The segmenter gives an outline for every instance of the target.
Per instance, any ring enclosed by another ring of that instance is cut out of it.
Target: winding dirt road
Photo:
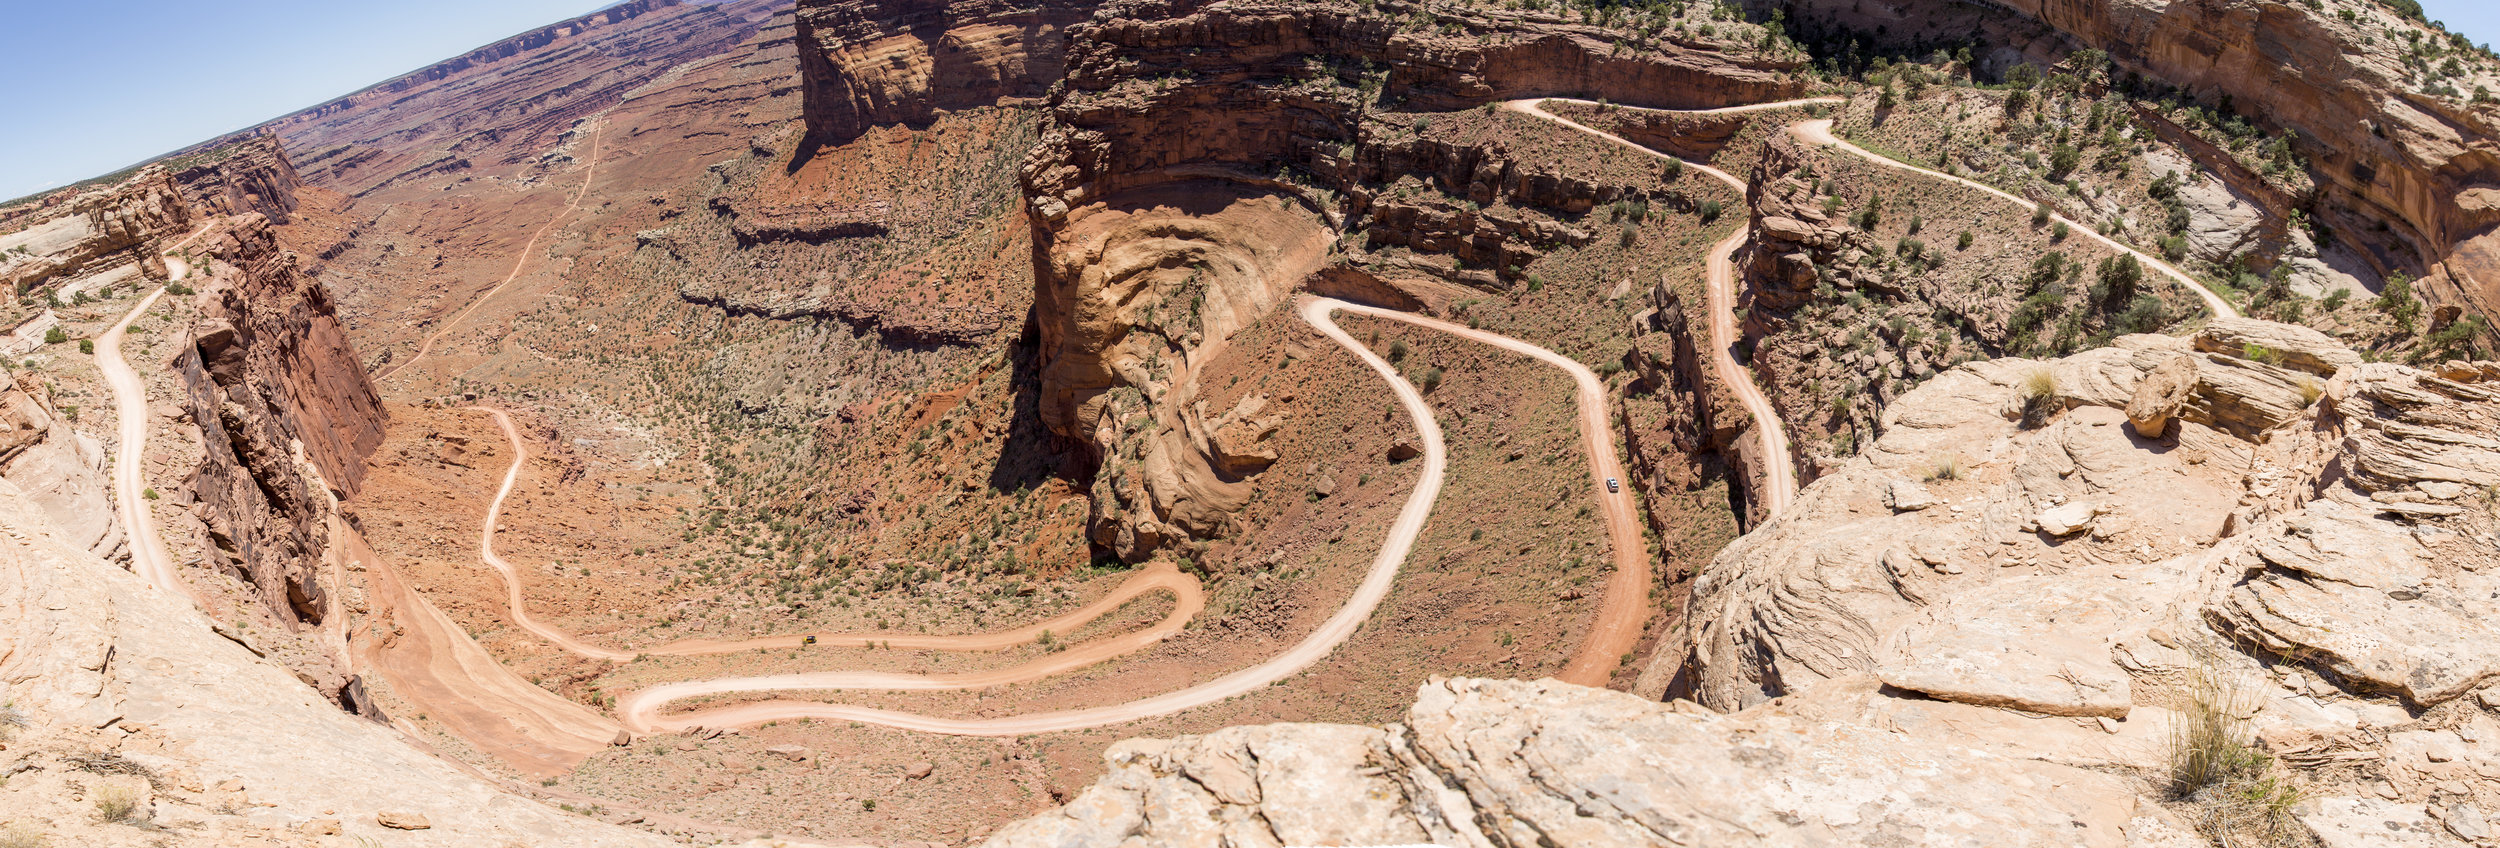
[[[1309,324],[1363,361],[1386,381],[1415,424],[1423,446],[1421,471],[1413,491],[1389,528],[1365,578],[1341,608],[1294,647],[1262,663],[1195,686],[1136,701],[1102,707],[993,718],[957,719],[819,702],[781,700],[743,704],[665,715],[658,711],[669,702],[698,696],[741,692],[846,689],[939,689],[989,685],[1051,673],[1044,665],[1065,665],[1053,659],[981,675],[986,682],[973,682],[970,675],[924,676],[831,672],[695,681],[664,685],[632,693],[618,701],[618,716],[637,734],[702,727],[732,727],[803,718],[861,722],[908,730],[956,735],[1008,736],[1084,729],[1171,714],[1253,692],[1298,673],[1321,660],[1354,634],[1388,593],[1440,493],[1447,465],[1444,437],[1420,392],[1390,365],[1340,328],[1331,317],[1337,309],[1370,313],[1373,309],[1326,298],[1302,298],[1296,311]]]
[[[595,128],[582,182],[568,201],[565,207],[533,233],[518,253],[511,271],[498,283],[477,297],[466,307],[423,340],[419,349],[409,359],[391,366],[375,377],[376,382],[388,379],[424,358],[441,337],[457,327],[472,313],[516,279],[529,262],[536,244],[545,233],[576,211],[595,174],[601,153],[604,128],[602,124]]]
[[[149,413],[144,381],[127,362],[121,350],[129,326],[152,307],[167,290],[161,287],[142,298],[126,316],[97,338],[95,357],[99,370],[113,398],[116,412],[118,444],[114,474],[119,516],[131,544],[132,570],[156,588],[196,599],[178,575],[145,501],[144,461]],[[168,284],[182,279],[189,275],[189,263],[172,255],[161,256],[168,266]],[[161,251],[165,255],[198,237],[207,227],[203,227]]]
[[[1733,255],[1751,239],[1750,228],[1740,228],[1713,246],[1706,259],[1710,325],[1712,331],[1711,358],[1721,382],[1727,385],[1757,423],[1764,460],[1761,513],[1753,518],[1757,527],[1784,513],[1798,491],[1790,441],[1779,415],[1734,353],[1738,337],[1734,316],[1736,299]],[[1745,182],[1707,164],[1681,159],[1543,110],[1540,104],[1548,100],[1593,105],[1590,101],[1554,98],[1507,101],[1502,107],[1556,123],[1655,158],[1678,161],[1733,188],[1741,197],[1748,191]],[[1840,98],[1811,98],[1698,111],[1695,114],[1739,113],[1843,102]]]
[[[1830,119],[1816,119],[1793,125],[1788,129],[1797,138],[1810,144],[1837,149],[1884,167],[1946,181],[1989,194],[2035,212],[2041,208],[2040,204],[1976,181],[1927,169],[1873,153],[1835,136],[1831,131],[1833,123]],[[2225,299],[2165,261],[2144,253],[2101,234],[2091,227],[2052,211],[2051,219],[2068,224],[2071,230],[2114,250],[2128,254],[2197,295],[2211,312],[2220,317],[2238,317],[2238,313]]]
[[[1648,623],[1652,565],[1630,491],[1608,492],[1604,481],[1625,478],[1608,419],[1608,400],[1604,384],[1588,366],[1559,353],[1510,337],[1412,313],[1353,304],[1339,304],[1338,310],[1408,323],[1533,358],[1564,370],[1576,385],[1577,425],[1591,469],[1590,490],[1604,512],[1615,570],[1608,581],[1595,624],[1557,679],[1580,685],[1604,688],[1624,655],[1635,648]]]

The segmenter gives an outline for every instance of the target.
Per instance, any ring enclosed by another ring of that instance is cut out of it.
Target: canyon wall
[[[118,185],[83,194],[22,229],[0,237],[0,282],[15,295],[39,295],[73,281],[134,264],[147,277],[163,279],[167,270],[155,250],[158,244],[187,230],[194,216],[177,185],[162,170],[148,170]]]
[[[328,289],[302,273],[293,254],[281,249],[265,218],[248,213],[221,222],[196,241],[196,249],[233,268],[204,285],[196,298],[200,310],[191,345],[172,363],[181,375],[189,421],[199,429],[206,455],[186,484],[224,561],[217,565],[257,590],[263,605],[281,621],[322,624],[329,590],[318,568],[327,552],[337,500],[354,494],[363,479],[365,457],[380,444],[387,413],[340,326]]]
[[[302,184],[278,137],[272,135],[256,134],[223,147],[164,163],[186,201],[199,211],[215,215],[235,215],[249,212],[258,213],[275,223],[284,224],[297,206],[295,192]]]
[[[848,142],[875,125],[926,126],[936,111],[994,105],[1006,99],[1037,97],[1065,74],[1068,28],[1091,17],[1097,0],[1050,0],[1032,5],[989,0],[926,2],[918,0],[852,0],[848,2],[801,2],[796,16],[804,115],[814,140],[830,144]]]
[[[2435,302],[2462,306],[2488,316],[2500,314],[2500,142],[2500,107],[2465,100],[2463,95],[2431,94],[2412,82],[2401,57],[2410,42],[2398,34],[2417,31],[2425,42],[2444,43],[2446,38],[2377,4],[2317,7],[2270,0],[2007,0],[1987,5],[1933,1],[1876,4],[1841,0],[1786,0],[1759,5],[1781,7],[1803,26],[1840,27],[1874,41],[1908,45],[1951,45],[1978,39],[1997,49],[2044,59],[2085,47],[2105,50],[2119,69],[2178,87],[2202,101],[2226,107],[2271,130],[2293,129],[2320,189],[2307,212],[2363,251],[2382,274],[2399,271],[2432,278],[2422,289]],[[2487,73],[2469,72],[2456,88],[2495,84]],[[2356,12],[2353,22],[2338,18],[2338,9]]]
[[[688,61],[729,51],[755,34],[782,1],[758,0],[703,4],[666,0],[636,0],[518,35],[305,110],[278,118],[247,131],[281,136],[305,182],[351,195],[367,193],[400,181],[432,175],[501,173],[515,166],[529,166],[548,149],[569,138],[577,125]]]
[[[1589,234],[1569,224],[1595,205],[1660,192],[1655,183],[1602,184],[1492,144],[1460,145],[1412,133],[1380,112],[1433,113],[1543,95],[1615,99],[1667,107],[1708,107],[1775,99],[1799,91],[1790,60],[1626,39],[1617,32],[1542,15],[1473,11],[1460,15],[1397,6],[1411,18],[1328,3],[1258,4],[1155,2],[1113,3],[1079,32],[1041,144],[1024,169],[1039,257],[1035,316],[1040,339],[1042,415],[1054,432],[1090,443],[1100,461],[1092,525],[1096,543],[1135,560],[1164,545],[1214,535],[1247,490],[1216,469],[1215,440],[1188,437],[1212,426],[1195,420],[1191,366],[1312,280],[1393,294],[1381,277],[1423,278],[1489,290],[1506,289],[1546,249],[1587,243]],[[1389,196],[1387,185],[1413,175],[1448,195],[1445,203]],[[1346,249],[1339,238],[1359,233],[1365,245],[1412,250],[1415,260]],[[1499,203],[1526,211],[1495,214],[1466,208]]]

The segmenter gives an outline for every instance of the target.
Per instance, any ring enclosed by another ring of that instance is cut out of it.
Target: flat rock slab
[[[2400,804],[2373,798],[2339,796],[2308,800],[2294,808],[2294,816],[2326,848],[2467,848],[2470,844],[2453,836],[2419,804]]]
[[[1877,673],[1886,684],[1951,701],[2065,716],[2126,717],[2132,708],[2130,680],[2111,657],[2111,642],[2141,610],[2135,595],[2148,589],[2118,586],[2118,581],[2026,576],[2002,580],[1928,608],[1886,640]]]

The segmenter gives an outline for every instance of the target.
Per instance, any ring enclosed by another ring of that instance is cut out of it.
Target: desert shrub
[[[1959,233],[1956,240],[1956,250],[1966,250],[1973,244],[1975,237],[1973,233],[1967,229]]]
[[[2413,293],[2410,277],[2399,271],[2390,277],[2375,302],[2376,308],[2394,320],[2401,331],[2408,333],[2412,331],[2421,309],[2421,303]]]
[[[2034,213],[2032,217],[2032,226],[2037,227],[2044,226],[2050,221],[2052,213],[2046,204],[2035,204]]]
[[[1408,355],[1408,347],[1403,340],[1392,341],[1387,358],[1393,362],[1401,361]]]
[[[1421,373],[1419,382],[1423,391],[1432,392],[1442,383],[1444,376],[1442,369],[1435,367],[1428,367]]]
[[[80,339],[78,345],[79,353],[91,355],[96,351],[93,339]]]
[[[2283,357],[2280,352],[2257,344],[2251,343],[2243,345],[2242,358],[2247,360],[2270,365],[2282,365]]]
[[[94,804],[102,821],[109,823],[130,823],[142,818],[141,799],[137,790],[123,784],[106,784],[96,787],[94,793]]]
[[[57,344],[66,342],[69,338],[65,330],[58,326],[53,326],[46,331],[44,338],[45,344]]]
[[[1700,222],[1707,224],[1713,222],[1719,218],[1723,211],[1720,202],[1714,199],[1702,201],[1699,211]]]
[[[2327,295],[2322,302],[2322,308],[2329,313],[2341,310],[2347,303],[2351,294],[2349,289],[2339,288]]]
[[[2151,295],[2139,295],[2130,302],[2127,308],[2118,315],[2114,323],[2115,329],[2121,333],[2149,333],[2157,331],[2169,322],[2166,304]]]
[[[2296,386],[2304,408],[2315,405],[2318,400],[2322,397],[2325,390],[2323,384],[2313,377],[2303,377]]]
[[[0,831],[0,848],[50,848],[51,843],[48,836],[25,824],[13,824]]]

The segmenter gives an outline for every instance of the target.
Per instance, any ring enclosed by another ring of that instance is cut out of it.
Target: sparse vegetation
[[[2199,652],[2176,699],[2177,719],[2173,722],[2168,754],[2167,792],[2171,799],[2193,809],[2195,825],[2219,845],[2280,846],[2305,845],[2305,831],[2289,815],[2303,795],[2275,766],[2273,758],[2255,747],[2246,719],[2262,705],[2254,688],[2220,665],[2220,660],[2210,652]]]
[[[138,791],[126,785],[118,783],[107,783],[95,787],[93,791],[93,802],[101,820],[107,823],[135,823],[143,818],[142,799]]]
[[[2054,370],[2045,364],[2037,367],[2025,375],[2019,387],[2021,424],[2027,428],[2036,428],[2043,425],[2049,417],[2059,411],[2060,404]]]
[[[1963,457],[1957,453],[1948,452],[1938,454],[1930,458],[1930,464],[1925,480],[1930,481],[1955,481],[1964,479],[1967,473]]]

